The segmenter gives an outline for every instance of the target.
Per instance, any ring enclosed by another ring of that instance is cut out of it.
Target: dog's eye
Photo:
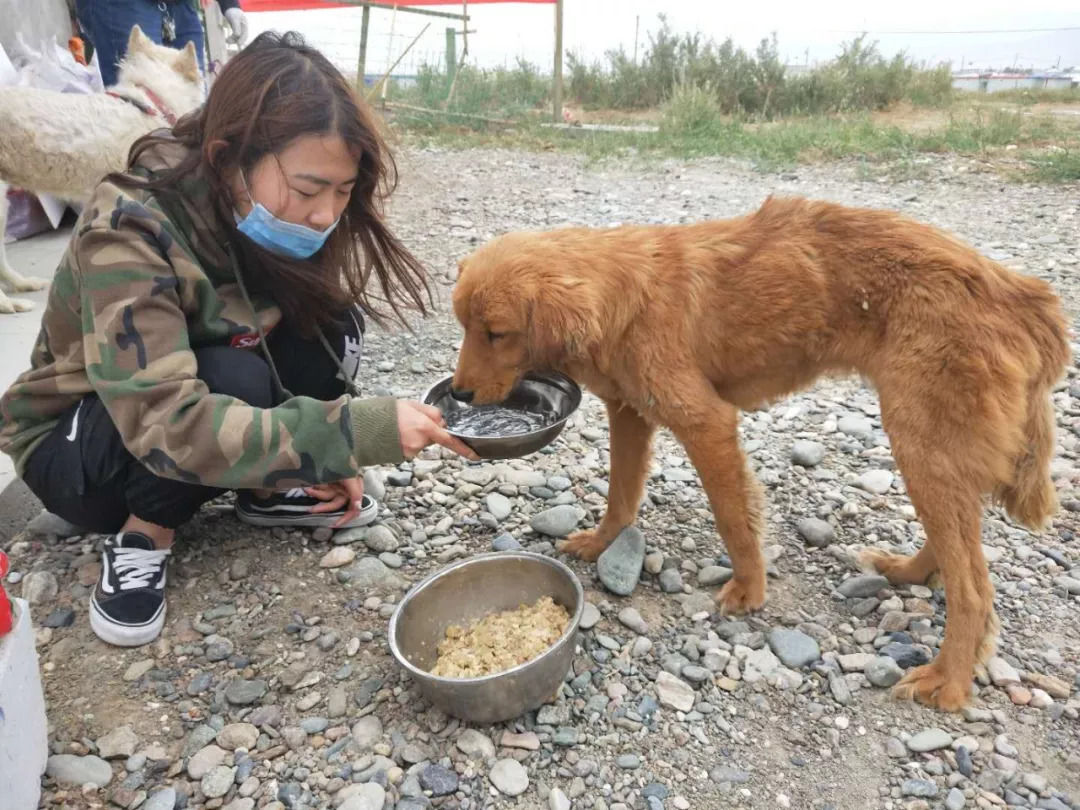
[[[505,336],[506,333],[496,332],[488,330],[487,335],[489,342],[493,342]]]

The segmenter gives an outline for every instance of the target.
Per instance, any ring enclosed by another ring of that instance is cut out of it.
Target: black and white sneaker
[[[163,627],[166,611],[164,592],[166,581],[166,564],[171,551],[155,549],[152,540],[139,532],[120,532],[104,542],[101,577],[91,597],[90,618],[91,628],[98,637],[109,644],[126,647],[139,646],[149,643],[158,637]]]
[[[340,526],[334,526],[345,514],[344,510],[313,513],[310,509],[324,502],[307,494],[304,488],[295,488],[285,491],[277,492],[266,498],[259,497],[251,491],[240,491],[237,496],[235,509],[238,519],[253,525],[267,527],[279,526],[286,527],[323,527],[343,529],[365,526],[373,522],[378,514],[378,503],[366,493],[363,497],[360,512],[355,518]]]

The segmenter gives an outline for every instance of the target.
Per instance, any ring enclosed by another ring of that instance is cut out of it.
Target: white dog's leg
[[[34,278],[27,278],[18,273],[8,264],[3,236],[6,230],[8,207],[7,196],[7,184],[0,182],[0,314],[8,314],[16,312],[24,312],[33,309],[34,305],[31,301],[10,298],[2,291],[4,287],[17,292],[26,292],[44,289],[48,284],[46,280]]]

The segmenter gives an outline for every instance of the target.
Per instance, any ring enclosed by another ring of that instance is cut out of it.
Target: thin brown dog
[[[753,409],[808,385],[824,373],[859,373],[876,387],[893,453],[928,539],[914,557],[864,550],[859,562],[874,566],[893,583],[923,583],[937,570],[944,579],[948,611],[945,639],[935,660],[906,674],[896,694],[955,711],[969,700],[974,666],[992,653],[998,627],[980,536],[982,497],[989,494],[1015,519],[1034,529],[1044,525],[1057,507],[1048,467],[1054,450],[1054,415],[1049,395],[1070,357],[1062,304],[1047,283],[1009,271],[939,230],[890,213],[803,200],[771,198],[746,217],[681,226],[639,226],[512,233],[493,240],[462,261],[452,302],[465,333],[453,384],[460,397],[479,404],[502,401],[523,372],[546,369],[561,370],[605,400],[611,425],[609,508],[596,529],[572,535],[561,548],[591,561],[636,517],[644,490],[654,429],[666,425],[685,447],[702,480],[735,572],[716,598],[729,611],[756,609],[765,601],[766,579],[760,544],[763,498],[737,440],[738,409]]]

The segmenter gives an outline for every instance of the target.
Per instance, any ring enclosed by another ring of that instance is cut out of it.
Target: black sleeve
[[[224,12],[231,8],[240,8],[240,0],[218,0],[219,5],[222,12],[224,15]]]

